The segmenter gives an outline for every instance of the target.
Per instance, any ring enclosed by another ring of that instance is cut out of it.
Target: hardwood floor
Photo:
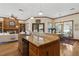
[[[63,56],[79,56],[79,42],[77,40],[76,43],[75,41],[73,45],[72,45],[64,43],[62,44],[61,42],[60,47],[60,55]]]
[[[60,55],[63,56],[72,56],[72,45],[67,44],[63,43],[64,44],[60,44]]]
[[[12,42],[10,43],[0,44],[0,56],[19,56],[18,51],[18,42]],[[60,55],[63,56],[79,56],[79,42],[75,42],[74,45],[64,44],[60,44]]]
[[[19,55],[18,52],[18,43],[16,42],[12,42],[10,43],[0,44],[0,56],[18,56]]]

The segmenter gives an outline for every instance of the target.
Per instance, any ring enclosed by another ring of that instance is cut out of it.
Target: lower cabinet
[[[29,56],[29,42],[27,40],[23,39],[22,38],[19,42],[19,55],[25,56]]]
[[[60,45],[59,40],[54,41],[40,46],[37,46],[33,44],[25,39],[21,39],[20,41],[19,39],[19,54],[23,56],[59,56],[60,54],[60,46],[59,43]]]
[[[49,43],[38,47],[34,45],[31,43],[29,43],[29,56],[59,56],[60,54],[60,48],[59,41],[55,41],[50,43]]]

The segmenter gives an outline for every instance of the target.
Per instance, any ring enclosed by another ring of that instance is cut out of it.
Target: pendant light
[[[37,14],[39,15],[37,16],[43,16],[43,11],[41,9],[41,2],[39,5],[39,10]],[[34,19],[33,15],[31,18],[30,16],[30,19]]]
[[[30,19],[34,19],[34,17],[30,17]]]
[[[40,10],[38,13],[39,16],[42,16],[43,14],[42,10],[41,12]]]
[[[43,15],[43,11],[41,9],[41,4],[40,2],[39,9],[40,11],[38,13],[39,16],[42,16]]]

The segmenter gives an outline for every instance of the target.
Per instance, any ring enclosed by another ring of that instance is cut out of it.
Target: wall
[[[56,19],[55,18],[55,22],[61,22],[66,21],[73,20],[73,36],[75,39],[79,39],[79,14],[77,14],[69,16]]]
[[[3,18],[0,18],[0,21],[3,21]]]
[[[42,24],[43,22],[45,25],[45,33],[48,33],[48,23],[53,21],[51,20],[53,19],[45,18],[36,18],[32,19],[28,19],[26,22],[26,30],[30,30],[32,33],[32,23],[37,23],[35,21],[37,20],[35,19],[40,19]]]
[[[21,20],[19,20],[19,23],[25,23],[25,21]]]

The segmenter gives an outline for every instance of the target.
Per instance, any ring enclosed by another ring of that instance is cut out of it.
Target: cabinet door
[[[48,48],[47,47],[45,48],[41,48],[39,51],[39,55],[42,56],[48,56],[49,55],[48,52]]]
[[[60,54],[60,48],[59,41],[56,41],[52,43],[48,48],[49,54],[48,52],[49,56],[59,56]]]
[[[36,46],[31,43],[29,43],[29,54],[30,56],[34,56],[38,55],[38,48]]]
[[[2,33],[2,22],[0,22],[0,33]]]
[[[18,50],[19,48],[19,54],[22,55],[23,54],[23,50],[22,41],[23,40],[19,39]]]

